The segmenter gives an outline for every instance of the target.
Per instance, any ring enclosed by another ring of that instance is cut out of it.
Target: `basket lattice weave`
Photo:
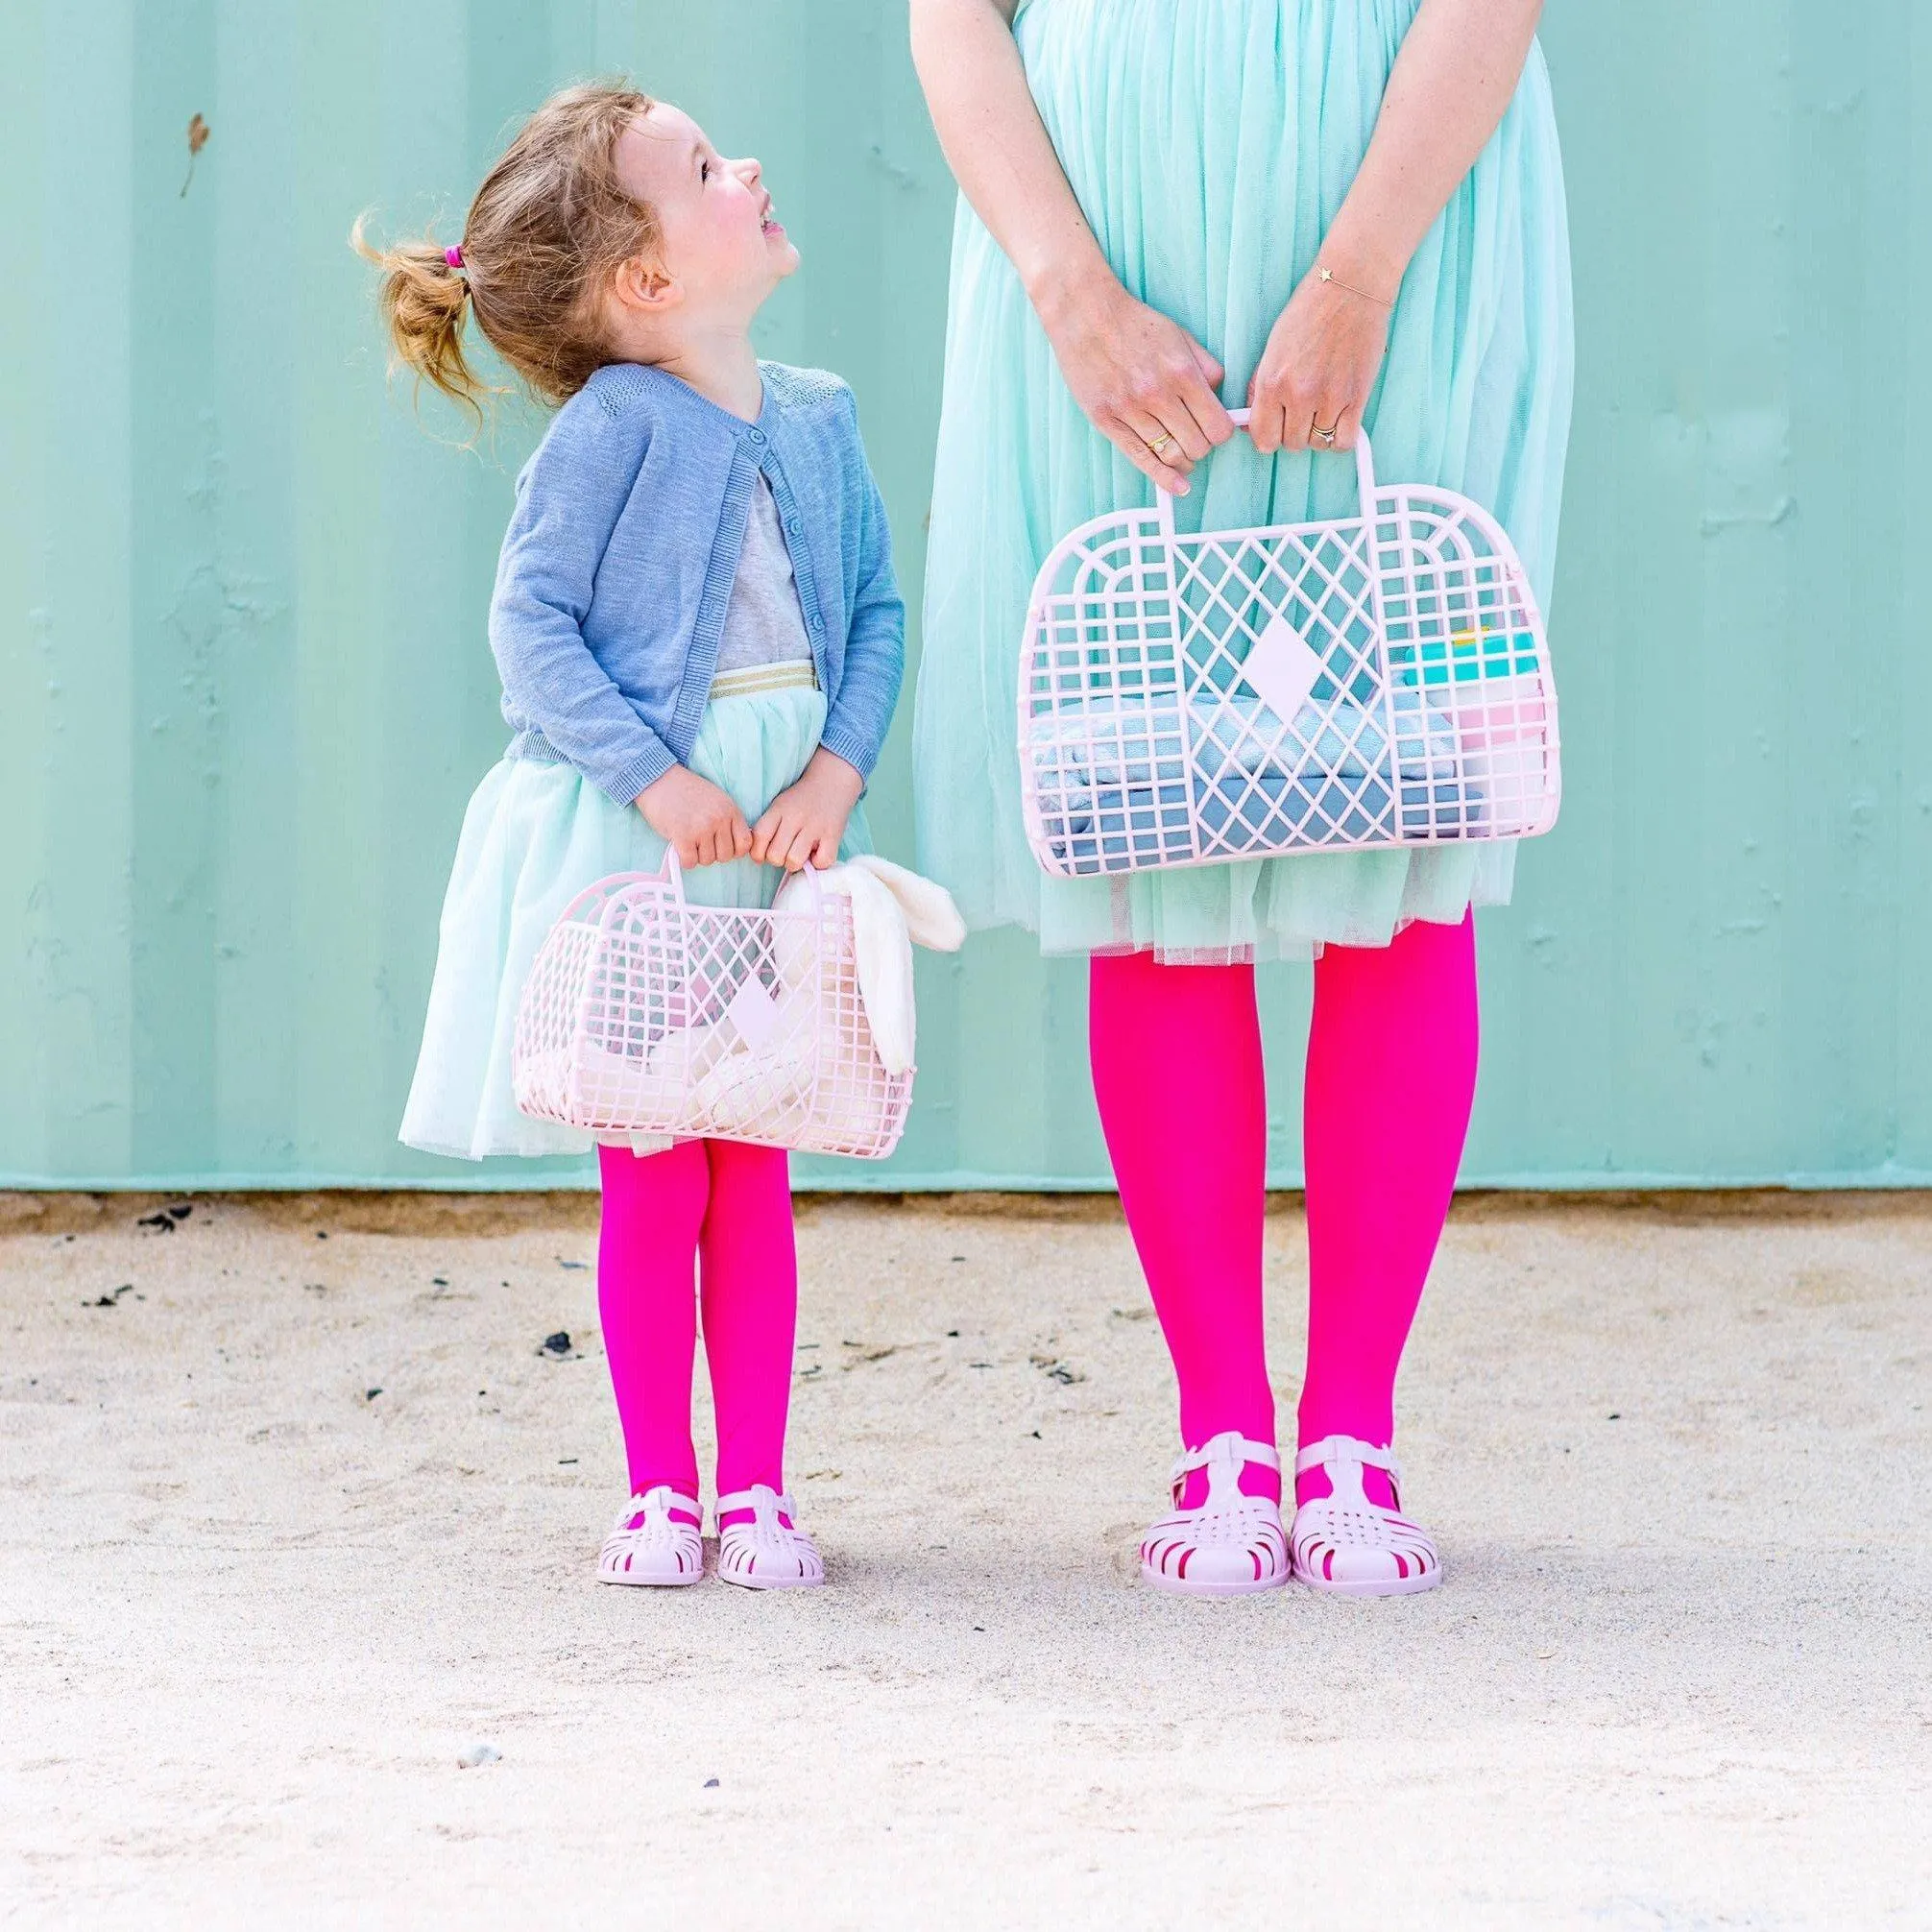
[[[1331,521],[1190,535],[1175,532],[1171,498],[1161,493],[1155,509],[1111,513],[1075,529],[1050,553],[1035,581],[1021,655],[1018,738],[1025,825],[1038,862],[1054,877],[1108,875],[1298,852],[1355,850],[1533,836],[1554,825],[1561,793],[1556,705],[1543,622],[1517,554],[1496,520],[1477,503],[1445,489],[1377,485],[1368,438],[1357,441],[1358,515]]]
[[[592,885],[568,907],[539,952],[519,1002],[512,1058],[513,1090],[519,1110],[616,1139],[627,1135],[718,1138],[869,1159],[889,1155],[901,1137],[911,1099],[912,1074],[889,1075],[874,1046],[859,988],[851,903],[836,893],[813,890],[805,907],[768,910],[710,908],[687,901],[674,855],[661,874],[619,874]]]

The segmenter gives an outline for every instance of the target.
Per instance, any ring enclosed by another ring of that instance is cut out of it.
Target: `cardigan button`
[[[802,528],[802,520],[795,516],[786,519],[785,528],[788,534],[794,535],[799,534]]]
[[[748,440],[755,445],[763,445],[767,439],[764,432],[753,426],[748,432]]]

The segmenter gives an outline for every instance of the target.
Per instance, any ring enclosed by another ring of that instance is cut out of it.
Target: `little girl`
[[[858,802],[891,718],[903,672],[904,622],[882,506],[863,454],[851,390],[835,376],[757,360],[747,335],[754,314],[799,261],[753,159],[726,160],[684,112],[623,87],[591,85],[558,94],[533,115],[478,189],[457,246],[358,247],[385,270],[380,298],[398,360],[473,410],[487,394],[461,346],[466,317],[557,416],[519,480],[490,616],[511,743],[470,802],[447,892],[423,1046],[399,1137],[414,1147],[472,1158],[583,1150],[587,1138],[517,1112],[509,1071],[515,1016],[531,961],[561,910],[587,885],[613,872],[656,870],[674,848],[691,899],[716,906],[767,906],[785,871],[870,849]],[[599,1577],[622,1584],[689,1584],[702,1575],[698,1474],[688,1414],[700,1303],[716,1418],[719,1576],[758,1589],[821,1583],[824,1565],[784,1490],[783,1455],[794,1340],[796,1270],[786,1154],[781,1150],[693,1139],[659,1151],[602,1145],[598,1300],[634,1495],[600,1552]]]

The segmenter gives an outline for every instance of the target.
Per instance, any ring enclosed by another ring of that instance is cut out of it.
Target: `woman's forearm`
[[[1322,248],[1321,261],[1337,278],[1392,300],[1412,256],[1496,130],[1520,80],[1542,10],[1542,0],[1422,0],[1392,68],[1367,154]]]
[[[1018,271],[1034,303],[1043,311],[1092,275],[1107,273],[1104,259],[1077,204],[1032,99],[1011,30],[1017,0],[910,0],[911,51],[941,146],[966,199]]]
[[[1019,274],[1073,398],[1094,427],[1160,490],[1185,495],[1192,466],[1235,431],[1218,390],[1226,374],[1219,358],[1177,322],[1130,294],[1113,271],[1086,221],[1033,99],[1012,30],[1020,0],[910,0],[911,50],[937,133],[963,194]]]

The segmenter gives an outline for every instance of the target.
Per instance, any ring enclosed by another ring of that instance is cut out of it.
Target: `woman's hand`
[[[725,791],[684,765],[673,765],[640,793],[634,802],[653,830],[675,851],[682,866],[694,867],[746,856],[752,851],[753,834],[742,813]]]
[[[1386,351],[1391,312],[1378,302],[1334,281],[1323,281],[1318,266],[1303,279],[1275,324],[1248,390],[1250,433],[1258,451],[1352,448]]]
[[[1131,299],[1111,273],[1071,188],[1036,107],[1012,31],[1014,0],[911,0],[911,49],[941,144],[963,192],[1023,279],[1080,406],[1147,476],[1179,495],[1187,469],[1230,430],[1213,390],[1223,377],[1219,363],[1173,324]],[[1329,266],[1347,283],[1391,300],[1407,264],[1499,123],[1522,72],[1544,0],[1421,0],[1390,73],[1368,151],[1322,248]],[[1386,346],[1389,312],[1376,302],[1321,278],[1317,270],[1296,292],[1277,322],[1248,397],[1258,448],[1351,447]]]
[[[864,785],[858,771],[843,759],[820,745],[798,780],[773,801],[751,833],[750,854],[755,859],[796,872],[809,862],[821,870],[834,863],[850,814]]]
[[[1173,321],[1133,298],[1109,270],[1098,266],[1074,285],[1040,293],[1035,302],[1063,374],[1077,403],[1092,422],[1147,477],[1173,495],[1185,495],[1193,464],[1232,435],[1234,427],[1216,392],[1224,373],[1219,361]]]
[[[1544,0],[1420,0],[1389,75],[1367,153],[1322,244],[1321,260],[1297,289],[1275,325],[1248,393],[1257,448],[1352,447],[1385,354],[1392,302],[1410,260],[1497,128],[1521,78]],[[1324,265],[1339,279],[1323,280]]]

